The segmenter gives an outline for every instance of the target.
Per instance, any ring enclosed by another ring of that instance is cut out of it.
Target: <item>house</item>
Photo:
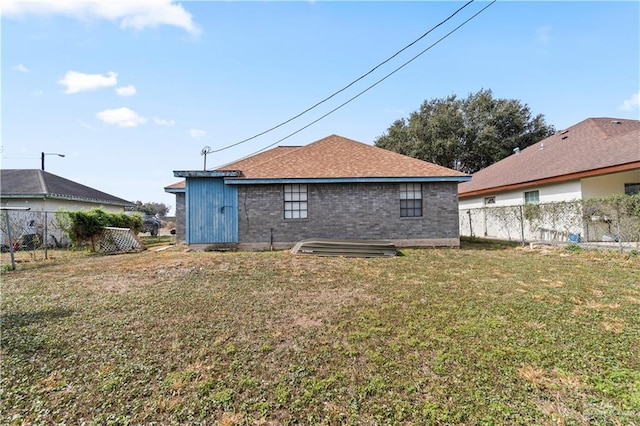
[[[39,241],[49,246],[67,245],[68,241],[64,230],[60,227],[54,214],[59,210],[73,211],[100,208],[105,211],[112,212],[123,212],[126,208],[135,206],[131,202],[39,169],[2,169],[0,176],[0,203],[7,216],[11,224],[13,239],[21,240],[25,247],[34,247],[35,241]],[[0,232],[0,241],[3,246],[10,244],[3,226]]]
[[[0,177],[0,195],[2,207],[28,207],[30,211],[47,212],[55,212],[60,209],[72,211],[77,210],[86,210],[96,208],[101,208],[106,211],[113,212],[123,211],[128,207],[134,207],[133,203],[117,197],[39,169],[2,169]]]
[[[471,178],[460,172],[335,135],[325,138],[301,147],[277,147],[212,170],[174,171],[174,175],[186,180],[165,187],[165,191],[176,195],[177,238],[189,244],[230,245],[243,249],[290,248],[298,241],[311,238],[370,239],[392,240],[397,246],[459,247],[457,184]]]
[[[521,150],[516,149],[512,155],[474,174],[472,180],[459,185],[460,228],[462,235],[470,235],[511,239],[514,233],[523,235],[524,239],[566,239],[573,235],[588,233],[579,211],[572,221],[565,217],[562,223],[529,226],[525,223],[522,228],[509,231],[504,222],[492,215],[492,208],[575,201],[606,197],[615,194],[632,194],[640,191],[640,120],[605,118],[588,118],[533,145]]]

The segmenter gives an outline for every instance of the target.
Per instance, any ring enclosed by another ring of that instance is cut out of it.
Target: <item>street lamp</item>
[[[45,169],[45,156],[48,155],[56,155],[60,157],[65,157],[65,155],[64,154],[54,153],[48,153],[42,152],[41,155],[41,170],[44,171]]]

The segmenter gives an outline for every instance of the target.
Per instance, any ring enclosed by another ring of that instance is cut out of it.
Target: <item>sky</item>
[[[640,2],[546,1],[474,1],[444,24],[437,26],[467,2],[398,1],[350,2],[326,1],[269,1],[73,0],[22,1],[4,0],[0,6],[1,44],[1,168],[6,169],[38,169],[44,151],[46,171],[130,201],[155,202],[175,207],[175,198],[163,188],[180,180],[173,171],[204,169],[203,148],[210,147],[205,166],[211,168],[229,163],[272,145],[304,145],[333,134],[371,144],[396,120],[411,115],[425,101],[455,95],[462,98],[483,89],[492,91],[495,98],[517,99],[560,131],[589,117],[640,118]],[[232,147],[227,147],[266,131],[294,117],[358,79],[433,28],[431,33],[324,103],[272,131]],[[398,70],[372,88],[365,90],[394,71]]]

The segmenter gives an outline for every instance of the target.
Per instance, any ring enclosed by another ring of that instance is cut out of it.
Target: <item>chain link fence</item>
[[[48,258],[48,249],[64,249],[69,248],[71,244],[65,231],[60,225],[55,212],[50,212],[19,210],[3,209],[0,213],[0,249],[3,255],[10,252],[19,253],[23,252],[28,253],[33,260]]]
[[[508,206],[492,206],[460,210],[460,235],[465,236],[498,239],[521,242],[522,244],[539,242],[548,243],[580,243],[594,247],[608,245],[634,249],[639,248],[640,234],[640,213],[637,199],[619,197],[610,199],[605,199]]]

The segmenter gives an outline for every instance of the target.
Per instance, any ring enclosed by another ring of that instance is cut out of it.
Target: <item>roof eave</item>
[[[240,176],[241,172],[237,170],[187,170],[183,171],[174,171],[174,177],[179,177],[190,178],[197,177],[195,178],[206,177],[208,178],[213,177],[235,177]]]
[[[136,204],[125,200],[123,201],[109,200],[97,199],[64,195],[56,194],[3,194],[1,198],[10,199],[40,199],[44,200],[49,199],[57,200],[74,201],[87,202],[95,204],[122,206],[133,206]]]
[[[629,163],[591,170],[546,178],[536,180],[505,185],[481,189],[459,193],[459,198],[461,199],[484,195],[536,186],[544,185],[591,177],[593,177],[632,170],[640,168],[640,161],[636,161]]]
[[[412,182],[455,182],[457,183],[471,180],[471,176],[431,176],[417,177],[351,177],[329,178],[234,178],[228,178],[224,180],[225,184],[232,185],[263,184],[310,184],[333,183],[389,183]]]
[[[165,187],[164,189],[166,193],[176,194],[179,193],[184,193],[186,192],[186,188],[171,188]]]

